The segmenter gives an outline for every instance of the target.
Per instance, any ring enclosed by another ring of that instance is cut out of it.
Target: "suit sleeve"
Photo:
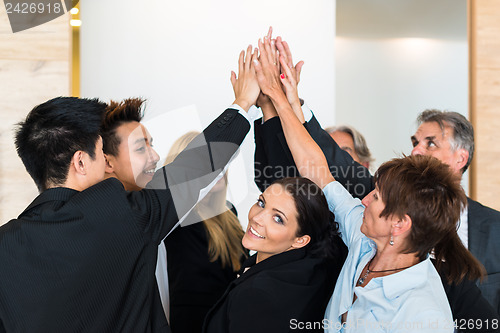
[[[315,117],[313,116],[311,120],[304,125],[313,139],[321,148],[327,160],[331,172],[335,179],[347,189],[350,194],[354,197],[362,199],[374,189],[373,178],[368,169],[352,159],[351,155],[347,152],[340,148],[333,138],[323,129]]]
[[[258,120],[255,124],[256,149],[255,158],[255,182],[261,191],[265,190],[274,180],[286,177],[294,177],[299,175],[290,150],[287,145],[279,118],[275,117],[266,121],[264,124],[260,124]],[[311,136],[320,147],[325,155],[331,172],[335,179],[347,189],[351,195],[358,198],[362,198],[367,194],[373,190],[373,179],[368,169],[353,160],[349,154],[340,148],[327,132],[323,130],[314,115],[311,120],[303,125]]]
[[[468,198],[468,244],[470,252],[483,264],[487,272],[485,279],[479,284],[479,288],[484,296],[493,307],[496,312],[500,315],[500,243],[499,239],[500,231],[500,212],[483,205],[478,202]]]
[[[151,233],[154,240],[159,244],[164,237],[172,230],[209,191],[220,177],[226,166],[236,154],[240,145],[243,141],[250,128],[249,121],[234,109],[227,109],[199,135],[178,155],[174,161],[156,172],[152,180],[143,191],[129,193],[129,202],[136,214],[136,218],[143,229]]]
[[[270,163],[268,162],[267,153],[266,154],[263,138],[265,138],[264,134],[262,134],[262,130],[263,126],[261,124],[262,119],[257,119],[254,123],[254,138],[255,142],[254,165],[254,180],[260,191],[262,192],[272,183],[272,179],[270,177],[273,173],[267,174],[267,169],[271,167]]]

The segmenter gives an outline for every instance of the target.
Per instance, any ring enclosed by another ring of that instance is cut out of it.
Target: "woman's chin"
[[[249,250],[254,251],[256,251],[255,250],[252,245],[252,242],[246,234],[245,234],[242,239],[242,243],[243,247]]]

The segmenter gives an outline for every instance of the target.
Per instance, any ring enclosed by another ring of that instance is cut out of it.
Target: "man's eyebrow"
[[[134,144],[145,142],[147,142],[147,139],[145,138],[140,138],[136,140],[135,140]]]
[[[431,141],[435,141],[436,140],[436,136],[428,136],[424,138],[426,139],[425,140]]]

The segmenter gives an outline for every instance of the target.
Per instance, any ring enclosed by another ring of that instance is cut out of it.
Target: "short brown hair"
[[[124,123],[133,122],[140,122],[143,117],[143,111],[142,111],[145,100],[140,98],[128,98],[120,102],[110,101],[109,105],[106,109],[103,121],[101,127],[101,133],[103,141],[103,150],[105,154],[116,156],[118,153],[118,148],[120,144],[120,139],[116,134],[117,128]]]
[[[434,248],[437,269],[446,265],[449,281],[459,282],[468,274],[470,279],[475,279],[483,275],[483,268],[479,263],[462,244],[456,232],[461,212],[467,201],[465,194],[461,186],[459,177],[453,174],[451,168],[432,156],[415,155],[391,160],[383,164],[376,172],[374,180],[385,206],[380,216],[402,218],[407,215],[411,218],[412,224],[406,247],[405,253],[415,253],[423,261]]]

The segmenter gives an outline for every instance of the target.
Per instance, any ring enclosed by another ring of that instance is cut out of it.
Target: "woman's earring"
[[[394,245],[394,240],[393,235],[391,235],[389,244],[392,246]]]

